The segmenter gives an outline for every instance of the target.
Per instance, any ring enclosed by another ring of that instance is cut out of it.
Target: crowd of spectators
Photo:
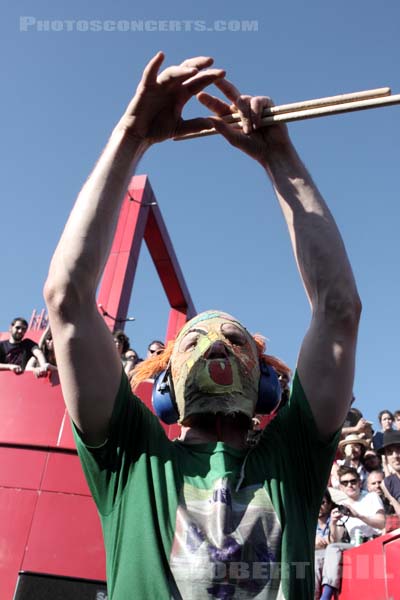
[[[113,335],[114,340],[117,351],[121,358],[121,361],[125,372],[128,376],[134,368],[141,360],[138,355],[136,351],[130,347],[130,340],[128,336],[121,330],[116,330]]]
[[[328,488],[322,502],[320,512],[315,541],[315,599],[329,600],[337,597],[341,587],[343,551],[400,527],[400,410],[393,414],[388,410],[383,410],[377,415],[382,430],[374,433],[370,422],[366,420],[358,409],[352,407],[344,424],[336,458],[333,464]]]
[[[50,325],[45,328],[38,343],[24,336],[28,329],[28,323],[24,317],[15,317],[10,325],[8,332],[9,336],[7,340],[0,341],[0,371],[11,371],[17,375],[29,370],[39,377],[42,377],[53,371],[57,371],[57,362]],[[116,330],[112,335],[125,372],[129,376],[137,364],[142,361],[137,352],[131,347],[129,338],[123,330]],[[166,348],[161,340],[154,340],[147,346],[147,357],[159,354]]]

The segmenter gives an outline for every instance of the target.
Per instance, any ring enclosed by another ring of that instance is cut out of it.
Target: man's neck
[[[248,424],[241,418],[236,416],[212,415],[208,418],[200,421],[189,426],[182,426],[181,433],[179,440],[191,444],[210,443],[214,443],[221,441],[237,449],[245,449],[247,445]]]
[[[356,502],[360,500],[362,496],[362,494],[361,489],[359,493],[356,497],[352,497],[348,496],[349,501],[354,502]]]

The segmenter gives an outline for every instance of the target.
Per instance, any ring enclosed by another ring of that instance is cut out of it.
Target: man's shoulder
[[[358,502],[366,501],[372,498],[375,498],[380,496],[376,493],[378,492],[372,491],[362,490],[359,497]]]
[[[1,347],[9,349],[12,348],[17,348],[32,347],[37,346],[37,342],[36,342],[29,338],[23,338],[22,340],[18,341],[2,340],[0,343]]]
[[[23,339],[20,343],[21,346],[23,346],[32,348],[36,346],[38,346],[37,342],[29,338],[23,338]]]
[[[378,493],[374,491],[369,492],[367,491],[362,492],[362,497],[358,501],[359,504],[365,507],[370,507],[377,510],[383,508],[383,504],[381,499]]]

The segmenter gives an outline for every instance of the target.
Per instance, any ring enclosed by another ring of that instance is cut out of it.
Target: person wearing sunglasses
[[[355,533],[360,528],[362,537],[366,539],[373,537],[380,534],[385,525],[384,507],[379,495],[375,492],[368,492],[361,489],[361,484],[360,475],[354,467],[341,466],[338,471],[339,479],[339,487],[341,491],[345,493],[348,499],[341,503],[349,510],[350,515],[345,524],[352,543],[356,542]]]
[[[366,541],[381,534],[385,524],[384,506],[377,492],[368,492],[361,489],[361,477],[355,468],[343,465],[338,470],[340,492],[344,493],[347,497],[338,508],[343,516],[333,527],[332,535],[333,539],[339,539],[344,527],[346,528],[350,542],[343,542],[327,545],[324,562],[321,600],[331,600],[340,589],[342,574],[342,551],[360,543],[356,536],[360,535],[362,540]]]
[[[160,355],[165,349],[165,345],[162,341],[158,340],[153,340],[153,341],[149,343],[147,350],[147,358],[149,358],[156,355]]]

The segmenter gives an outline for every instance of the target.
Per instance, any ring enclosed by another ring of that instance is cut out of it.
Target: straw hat
[[[348,435],[347,435],[344,440],[341,440],[338,445],[339,449],[343,450],[346,445],[351,444],[359,444],[361,445],[365,447],[363,448],[369,448],[370,444],[369,440],[365,439],[357,434],[353,433]]]

